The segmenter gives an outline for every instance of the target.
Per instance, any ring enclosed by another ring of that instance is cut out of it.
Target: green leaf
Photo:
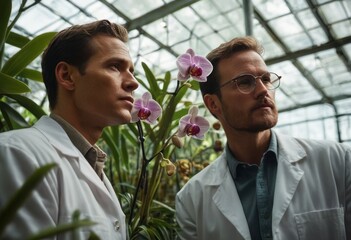
[[[4,117],[10,129],[16,129],[20,128],[29,127],[29,125],[26,120],[22,117],[23,116],[19,113],[9,105],[7,103],[3,102],[0,101],[0,110]]]
[[[75,222],[64,224],[59,225],[56,227],[54,227],[46,229],[30,237],[29,236],[29,240],[38,240],[52,237],[56,236],[65,232],[73,231],[79,228],[84,227],[88,227],[96,224],[96,223],[86,219],[82,219],[84,220],[73,221]],[[100,238],[96,238],[96,234],[93,239],[98,239]]]
[[[16,47],[21,48],[27,44],[30,40],[29,38],[21,35],[17,33],[11,31],[8,36],[6,40],[6,44],[7,43],[11,45]]]
[[[9,22],[10,17],[12,8],[12,0],[1,0],[0,3],[1,14],[0,21],[0,50],[2,49],[6,40],[7,31],[7,27]]]
[[[200,90],[200,85],[198,81],[193,80],[190,82],[191,86],[190,88],[196,91]]]
[[[175,115],[174,113],[172,121],[178,120],[179,119],[183,116],[187,114],[189,110],[189,108],[183,108],[175,112]]]
[[[16,102],[25,108],[29,111],[38,119],[41,117],[48,114],[38,105],[33,101],[30,99],[26,97],[21,95],[7,94],[8,97],[18,101]]]
[[[8,75],[1,72],[0,73],[0,94],[17,94],[21,93],[30,92],[30,88],[24,83]]]
[[[152,92],[151,91],[149,87],[144,80],[141,79],[137,77],[136,78],[140,85],[141,84],[148,92]]]
[[[160,89],[157,83],[156,77],[154,75],[147,65],[143,62],[142,61],[142,66],[143,68],[151,90],[150,92],[155,100],[156,96],[157,97],[160,92]]]
[[[170,84],[171,80],[171,74],[168,70],[165,74],[163,87],[162,91],[163,89],[163,92],[167,92],[169,84]]]
[[[29,79],[39,82],[43,82],[43,80],[41,72],[37,70],[26,68],[22,70],[18,75],[18,76]]]
[[[136,136],[138,135],[131,134],[131,131],[127,129],[123,129],[122,128],[121,133],[131,144],[132,145],[137,146],[139,144]]]
[[[8,60],[5,64],[2,69],[2,72],[7,74],[11,76],[15,76],[31,63],[34,59],[40,55],[46,47],[50,41],[55,35],[57,33],[53,32],[47,32],[49,33],[44,33],[36,37],[25,45],[24,47]]]
[[[41,181],[48,172],[56,166],[56,163],[52,163],[43,166],[35,170],[33,174],[27,179],[20,189],[18,189],[15,193],[10,199],[3,207],[0,211],[0,237],[4,230],[7,225],[12,220],[16,213],[32,192],[40,181]]]

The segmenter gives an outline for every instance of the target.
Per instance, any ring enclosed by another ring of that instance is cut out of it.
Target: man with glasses
[[[351,239],[351,148],[338,143],[300,139],[282,135],[272,130],[278,119],[278,113],[275,102],[275,90],[280,84],[281,76],[268,70],[262,56],[263,49],[252,36],[234,39],[221,45],[209,53],[207,57],[213,65],[214,69],[206,82],[200,84],[205,105],[220,122],[227,137],[227,145],[222,155],[205,169],[193,177],[176,196],[176,214],[180,228],[179,237],[186,240],[197,239],[205,240],[264,239]]]

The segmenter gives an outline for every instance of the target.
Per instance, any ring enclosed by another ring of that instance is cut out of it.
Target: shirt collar
[[[234,156],[229,148],[228,144],[226,144],[225,150],[227,158],[227,164],[232,175],[233,179],[235,179],[237,174],[237,166],[240,164],[252,165],[253,164],[248,164],[238,161]],[[267,150],[263,155],[264,157],[268,152],[272,152],[276,157],[277,160],[278,152],[278,147],[277,138],[274,132],[275,131],[271,131],[271,137],[269,146]]]
[[[83,136],[80,132],[79,132],[70,124],[65,120],[59,116],[51,112],[50,117],[60,124],[72,142],[75,147],[81,152],[83,156],[85,156],[89,150],[93,147]]]

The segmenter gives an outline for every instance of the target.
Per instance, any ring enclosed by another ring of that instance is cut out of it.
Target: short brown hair
[[[115,37],[126,43],[128,40],[128,32],[123,26],[113,23],[111,23],[107,20],[99,20],[87,24],[79,25],[74,25],[66,29],[61,31],[54,37],[45,51],[44,51],[41,62],[43,79],[46,87],[50,108],[51,110],[55,107],[57,99],[57,83],[55,73],[55,69],[57,64],[62,61],[77,67],[82,74],[84,73],[86,64],[90,58],[94,53],[94,48],[90,44],[93,37],[99,35],[105,35]]]
[[[207,59],[211,62],[213,66],[213,70],[207,78],[207,82],[200,82],[200,88],[203,97],[206,94],[212,94],[217,93],[220,97],[220,92],[217,91],[219,87],[220,77],[221,77],[218,71],[218,65],[221,60],[228,58],[235,53],[247,50],[252,50],[256,52],[262,56],[263,48],[255,38],[248,36],[246,37],[241,37],[235,38],[229,41],[222,44],[218,47],[213,50],[207,55]]]

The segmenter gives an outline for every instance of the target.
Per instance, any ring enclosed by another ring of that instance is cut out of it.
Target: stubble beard
[[[242,117],[245,115],[239,116],[235,116],[234,114],[230,114],[227,110],[223,111],[223,117],[226,125],[227,125],[232,129],[236,131],[243,132],[257,133],[260,132],[273,128],[277,123],[278,119],[278,113],[276,108],[274,107],[275,108],[271,108],[271,113],[266,113],[262,120],[260,121],[246,121],[249,119],[253,119],[253,117],[246,117],[243,121]],[[230,109],[230,108],[226,106],[225,105],[223,109]]]

